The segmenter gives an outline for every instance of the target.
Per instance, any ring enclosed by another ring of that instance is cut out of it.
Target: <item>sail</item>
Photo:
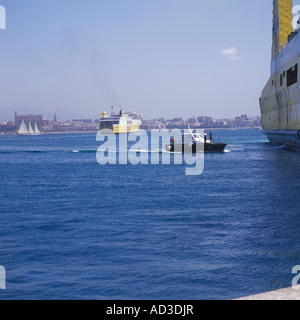
[[[23,121],[25,120],[23,120],[18,131],[19,134],[27,134],[29,133],[26,123]]]
[[[35,133],[32,127],[30,121],[29,123],[29,129],[28,130],[30,134],[34,134]]]
[[[35,134],[40,134],[40,131],[38,127],[36,121],[35,123],[34,130]]]

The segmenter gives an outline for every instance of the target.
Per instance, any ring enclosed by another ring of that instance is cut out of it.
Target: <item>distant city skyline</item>
[[[9,121],[7,122],[15,121],[15,114],[21,115],[24,116],[36,115],[40,115],[46,120],[48,120],[53,121],[54,119],[57,121],[63,121],[61,122],[76,120],[100,120],[101,116],[102,115],[98,115],[94,117],[81,116],[77,114],[73,114],[76,116],[70,117],[60,117],[56,112],[52,113],[34,112],[20,112],[16,110],[14,110],[16,111],[4,120],[0,119],[0,122],[4,122]],[[260,115],[256,115],[238,114],[234,116],[230,117],[212,117],[208,115],[204,114],[196,114],[191,117],[185,117],[182,115],[180,115],[168,117],[159,116],[151,118],[144,118],[142,114],[141,113],[141,117],[145,120],[154,120],[159,119],[172,120],[178,118],[180,118],[184,120],[182,121],[187,121],[194,118],[198,118],[202,117],[207,118],[211,118],[215,120],[219,120],[223,119],[232,120],[238,117],[246,115],[250,118],[253,118],[260,117]]]
[[[90,115],[90,116],[66,110],[61,111],[56,109],[56,111],[44,111],[43,109],[33,108],[20,108],[17,110],[8,109],[4,112],[1,112],[4,110],[0,110],[0,122],[9,121],[13,121],[15,112],[23,115],[38,114],[42,114],[44,118],[49,120],[53,120],[55,115],[59,121],[69,121],[73,119],[93,119],[93,120],[101,118],[101,114],[103,110],[110,112],[110,108],[102,108],[100,114]],[[142,114],[144,120],[150,120],[155,119],[164,118],[169,120],[178,117],[182,118],[185,120],[195,117],[212,117],[208,114],[201,113],[195,114],[191,116],[185,116],[183,112],[183,114],[178,114],[174,115],[170,114],[170,116],[163,116],[158,114],[152,117],[145,117]],[[244,113],[240,113],[229,117],[220,117],[216,116],[211,118],[218,119],[234,119],[234,118],[242,115]],[[256,114],[249,115],[249,117],[256,117],[261,115],[258,113]],[[123,109],[127,112],[129,110]]]
[[[45,119],[42,114],[20,114],[15,111],[15,120],[0,122],[0,134],[29,134],[52,133],[93,132],[98,132],[100,127],[101,119],[89,119],[85,118],[81,119],[70,119],[66,121],[58,121],[56,113],[52,119]],[[141,129],[145,130],[160,129],[160,130],[167,129],[186,129],[189,125],[194,129],[218,129],[257,128],[261,128],[261,117],[257,116],[249,117],[245,114],[231,119],[214,119],[211,117],[203,116],[193,117],[188,119],[184,119],[181,117],[171,118],[173,119],[158,118],[149,120],[141,119],[141,115],[134,112],[129,114],[129,116],[136,116],[143,121],[139,124]]]
[[[103,110],[110,111],[111,106],[129,108],[143,114],[144,119],[182,117],[186,119],[202,115],[218,118],[232,118],[241,114],[252,116],[260,115],[259,98],[270,72],[272,17],[272,1],[241,1],[161,0],[146,1],[134,0],[62,0],[28,0],[24,1],[2,0],[1,4],[6,8],[6,30],[0,30],[1,51],[0,56],[1,69],[0,78],[1,90],[0,121],[13,119],[14,112],[25,113],[43,113],[47,119],[55,115],[62,120],[77,118],[99,118]]]
[[[46,117],[41,113],[36,114],[32,113],[20,113],[15,111],[14,115],[14,119],[7,119],[4,121],[0,121],[0,124],[10,123],[14,123],[18,127],[21,123],[23,119],[28,122],[30,121],[35,122],[35,121],[40,122],[44,121],[57,123],[70,122],[74,121],[75,122],[99,122],[102,116],[93,118],[93,117],[87,118],[89,117],[75,118],[77,117],[71,118],[66,119],[68,120],[63,120],[58,118],[56,113],[51,117]],[[255,119],[253,120],[261,119],[260,115],[250,116],[246,114],[241,114],[234,117],[226,118],[215,118],[205,115],[194,115],[193,117],[187,118],[181,117],[183,116],[169,118],[159,117],[148,119],[144,119],[142,115],[134,112],[132,114],[137,114],[139,118],[146,122],[152,121],[175,122],[187,122],[194,123],[198,122],[205,123],[205,120],[214,121],[220,121],[224,120],[226,121],[246,120]],[[131,111],[127,115],[132,116]],[[116,114],[115,112],[112,114]]]

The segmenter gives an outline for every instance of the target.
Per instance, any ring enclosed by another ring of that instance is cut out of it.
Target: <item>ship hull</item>
[[[292,0],[273,0],[273,24],[271,73],[270,77],[263,90],[260,99],[261,118],[262,126],[265,134],[271,143],[285,146],[296,150],[300,150],[300,21],[299,16],[293,16],[294,10]]]
[[[119,125],[114,125],[113,128],[107,127],[102,126],[100,129],[101,133],[104,134],[117,134],[130,133],[134,133],[139,131],[140,125]]]
[[[271,66],[271,76],[264,88],[260,100],[260,104],[262,125],[263,131],[272,144],[285,145],[289,148],[300,150],[300,140],[299,136],[300,130],[300,47],[300,33],[296,33],[293,38],[272,61]]]
[[[271,144],[279,145],[284,146],[287,148],[292,149],[299,151],[300,151],[300,131],[292,130],[264,130],[263,132],[267,137]]]
[[[140,125],[138,124],[135,125],[133,124],[131,125],[115,125],[113,126],[113,130],[115,134],[125,133],[138,132],[140,127]]]
[[[224,152],[224,148],[228,145],[224,143],[203,143],[198,145],[195,143],[191,144],[193,145],[187,144],[174,144],[166,145],[165,147],[166,151],[172,152],[188,153],[207,152]]]

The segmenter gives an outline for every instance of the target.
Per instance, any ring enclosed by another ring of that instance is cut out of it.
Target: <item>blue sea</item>
[[[226,152],[205,154],[205,169],[201,176],[185,176],[185,165],[98,165],[96,158],[96,151],[100,144],[96,140],[96,134],[67,134],[28,136],[0,136],[0,217],[1,221],[0,238],[0,264],[6,269],[6,290],[0,290],[0,299],[39,299],[156,300],[226,300],[291,286],[293,266],[300,264],[300,154],[271,145],[260,130],[220,130],[212,132],[228,144]]]

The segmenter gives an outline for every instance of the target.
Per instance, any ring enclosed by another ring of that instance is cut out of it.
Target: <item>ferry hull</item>
[[[300,131],[292,130],[263,130],[264,133],[272,144],[280,145],[284,145],[288,148],[300,151]]]
[[[300,150],[300,67],[300,29],[293,30],[293,26],[292,22],[293,18],[292,12],[293,0],[273,0],[273,39],[272,50],[271,73],[270,77],[263,90],[260,99],[260,104],[262,125],[264,132],[272,144],[276,144],[285,145],[290,148],[296,149]]]
[[[224,148],[228,145],[224,143],[203,143],[198,145],[198,147],[195,143],[191,145],[187,144],[174,144],[166,145],[165,147],[166,151],[173,152],[187,153],[206,152],[224,152]]]
[[[137,132],[139,131],[140,125],[114,125],[113,128],[114,133],[117,134],[124,133]]]

